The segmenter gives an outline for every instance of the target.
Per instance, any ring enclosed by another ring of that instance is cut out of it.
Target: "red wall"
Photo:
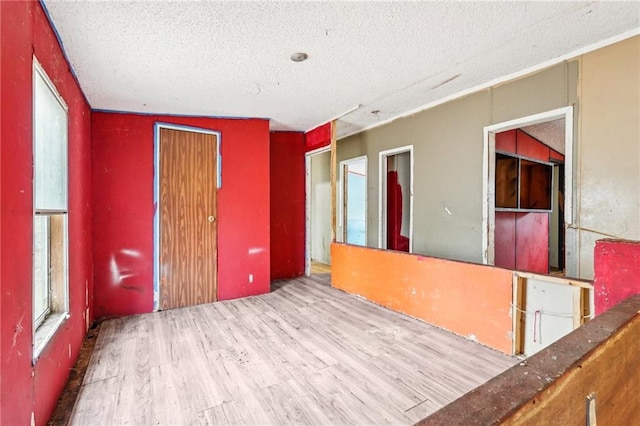
[[[331,145],[331,127],[332,123],[328,122],[309,131],[304,135],[305,151],[307,152],[327,146]]]
[[[495,265],[506,268],[547,274],[549,270],[549,213],[528,213],[496,211],[495,216]],[[563,160],[564,156],[523,132],[517,129],[496,134],[495,143],[495,150],[512,153],[547,162],[553,159]]]
[[[305,134],[297,132],[272,132],[270,136],[270,171],[271,187],[270,191],[271,203],[271,278],[275,279],[296,277],[304,274],[305,269]]]
[[[615,240],[605,239],[596,242],[594,254],[594,285],[595,291],[594,300],[596,316],[611,308],[628,297],[640,293],[640,241]]]
[[[495,266],[501,267],[514,270],[516,269],[516,212],[508,212],[496,211],[495,216],[494,245],[495,249],[494,262]]]
[[[93,275],[91,254],[92,208],[90,193],[91,172],[90,109],[71,73],[39,2],[0,2],[1,88],[0,172],[1,198],[0,247],[1,334],[0,375],[1,425],[29,424],[33,413],[36,425],[45,424],[53,409],[68,375],[77,357],[86,329],[88,308]],[[32,57],[34,53],[69,107],[69,280],[70,316],[42,352],[34,367],[32,367],[32,205]]]
[[[223,300],[265,293],[270,290],[269,195],[269,122],[261,119],[223,119],[196,117],[163,116],[94,112],[92,118],[93,155],[94,169],[93,181],[95,214],[94,219],[95,318],[150,312],[153,308],[153,233],[154,203],[153,185],[154,169],[154,123],[162,122],[221,131],[222,173],[222,185],[217,196],[218,240],[218,299]],[[253,274],[254,282],[249,284],[249,274]]]

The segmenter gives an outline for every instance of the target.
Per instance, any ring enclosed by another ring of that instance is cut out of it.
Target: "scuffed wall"
[[[369,157],[368,192],[368,247],[378,247],[379,151],[413,144],[415,158],[414,181],[414,223],[413,246],[415,253],[457,260],[482,263],[482,173],[483,127],[567,106],[574,107],[573,173],[574,177],[574,219],[572,227],[567,230],[567,275],[587,279],[593,279],[593,249],[597,239],[607,237],[640,240],[640,92],[640,37],[636,36],[519,79],[511,81],[429,109],[406,118],[339,140],[337,146],[338,161],[363,155]]]
[[[95,112],[92,116],[94,219],[95,317],[127,315],[148,312],[153,309],[153,258],[154,178],[154,124],[158,122],[195,127],[219,131],[221,136],[222,185],[217,194],[218,301],[265,293],[270,290],[270,241],[269,140],[268,121],[260,119],[220,119],[216,118],[127,114]],[[255,281],[250,282],[250,273]]]
[[[580,71],[580,92],[579,139],[577,150],[578,176],[576,220],[579,250],[580,276],[589,278],[593,276],[593,250],[596,240],[604,238],[615,238],[640,240],[640,35],[627,40],[582,56]]]
[[[4,2],[0,3],[0,64],[2,77],[0,81],[1,104],[0,147],[1,195],[0,248],[0,305],[2,332],[0,352],[0,425],[42,425],[47,422],[77,357],[88,325],[92,318],[91,306],[93,293],[91,163],[91,111],[81,90],[74,78],[40,3],[36,1]],[[68,210],[68,255],[69,315],[42,351],[38,359],[33,362],[32,308],[33,242],[33,125],[32,59],[35,55],[68,107]]]
[[[482,263],[482,172],[483,128],[489,125],[570,105],[575,103],[577,90],[577,62],[562,63],[524,78],[506,83],[435,107],[380,127],[338,141],[337,147],[338,161],[366,154],[369,159],[368,188],[368,246],[376,247],[378,238],[379,152],[385,150],[407,145],[414,145],[414,216],[413,249],[415,253],[464,261]]]
[[[303,275],[305,271],[305,146],[305,135],[300,132],[270,132],[270,213],[271,279],[291,278]]]
[[[512,318],[511,314],[512,290],[512,271],[505,269],[419,256],[405,253],[334,243],[332,247],[332,286],[388,308],[423,320],[431,324],[478,342],[507,354],[512,354]]]

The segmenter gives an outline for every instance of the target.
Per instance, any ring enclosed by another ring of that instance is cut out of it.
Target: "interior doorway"
[[[552,189],[554,208],[550,215],[549,238],[549,268],[551,274],[555,274],[564,275],[565,267],[565,252],[564,217],[563,213],[564,207],[564,197],[563,193],[565,170],[564,160],[552,161],[553,165],[553,189]]]
[[[380,152],[379,157],[380,175],[379,196],[379,239],[378,244],[380,248],[409,252],[413,252],[413,146],[407,146]]]
[[[306,243],[305,266],[306,275],[318,273],[330,273],[331,258],[332,226],[331,175],[331,155],[330,146],[306,153]]]
[[[572,107],[567,107],[485,128],[484,184],[483,243],[483,259],[485,263],[512,269],[537,273],[576,276],[577,263],[567,248],[575,244],[575,237],[571,234],[572,212],[572,173],[573,131]]]
[[[213,302],[217,300],[217,207],[218,157],[220,136],[217,132],[169,125],[157,124],[156,129],[155,199],[157,207],[154,226],[154,264],[156,283],[155,308],[162,310]]]
[[[555,264],[557,273],[559,232],[558,221],[559,201],[562,200],[558,180],[559,165],[564,163],[564,155],[548,145],[553,145],[559,150],[564,151],[563,119],[501,132],[495,135],[495,177],[494,181],[495,193],[495,265],[509,269],[546,274],[551,273],[552,259]],[[550,126],[556,126],[560,129],[556,136],[558,144],[546,136],[542,130]],[[538,138],[531,135],[536,134]]]
[[[367,156],[362,156],[356,158],[340,161],[340,199],[338,205],[338,230],[337,234],[340,242],[362,246],[367,246]]]

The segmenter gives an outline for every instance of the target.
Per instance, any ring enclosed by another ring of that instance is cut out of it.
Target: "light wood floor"
[[[412,424],[514,364],[516,360],[416,320],[378,306],[330,287],[328,275],[275,282],[271,294],[113,320],[103,323],[70,423],[74,425],[239,424]]]
[[[331,273],[331,265],[326,264],[314,261],[312,261],[310,270],[311,274],[322,274]]]

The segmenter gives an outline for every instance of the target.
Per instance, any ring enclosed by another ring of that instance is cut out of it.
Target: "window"
[[[67,107],[44,71],[34,58],[33,75],[33,154],[34,158],[33,179],[34,212],[33,225],[33,292],[34,358],[38,355],[46,343],[66,317],[68,310],[68,174],[67,158],[68,154],[67,141],[68,124]]]
[[[552,185],[553,167],[551,163],[528,159],[511,154],[496,152],[495,161],[495,204],[496,210],[535,211],[552,211]]]

